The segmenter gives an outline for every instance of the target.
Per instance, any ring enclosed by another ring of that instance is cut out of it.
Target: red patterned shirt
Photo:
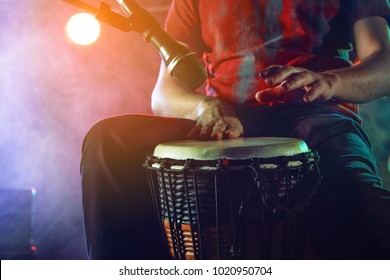
[[[350,66],[353,42],[351,29],[354,22],[365,17],[376,16],[390,17],[389,1],[383,0],[204,0],[173,0],[165,25],[166,30],[173,38],[186,44],[204,60],[209,76],[207,83],[207,95],[223,98],[233,103],[248,104],[256,103],[254,96],[256,92],[266,87],[265,83],[258,75],[261,70],[272,64],[293,65],[307,68],[314,71],[322,71]]]

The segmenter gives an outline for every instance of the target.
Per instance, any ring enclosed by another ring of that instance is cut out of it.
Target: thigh
[[[381,187],[381,181],[376,170],[375,160],[369,147],[357,134],[347,133],[330,138],[318,145],[317,149],[320,154],[320,168],[322,176],[322,181],[317,194],[314,198],[307,214],[309,222],[312,243],[315,250],[322,258],[364,259],[369,258],[381,258],[383,254],[377,241],[388,243],[388,238],[383,236],[378,229],[388,225],[387,219],[383,214],[386,208],[390,211],[390,204],[384,200],[389,197],[388,191]]]
[[[193,126],[194,122],[182,119],[164,118],[146,115],[123,115],[102,120],[91,128],[84,140],[81,164],[84,218],[88,253],[90,258],[107,259],[156,259],[165,258],[166,254],[165,247],[163,243],[158,221],[156,217],[145,170],[143,166],[146,154],[153,152],[154,146],[162,142],[166,141],[183,139]]]
[[[382,186],[382,182],[377,172],[377,168],[374,156],[367,139],[358,128],[355,132],[349,130],[325,140],[315,147],[320,155],[320,168],[323,179],[318,193],[313,202],[310,222],[312,237],[318,251],[324,258],[346,258],[350,259],[385,258],[390,257],[390,223],[388,217],[390,210],[390,192]]]
[[[240,115],[243,119],[244,127],[247,136],[259,136],[292,137],[302,139],[308,144],[310,148],[317,151],[320,155],[320,162],[323,175],[328,178],[335,178],[339,175],[343,177],[350,177],[351,180],[356,180],[356,183],[361,182],[365,184],[381,187],[381,181],[377,173],[377,168],[369,138],[357,122],[332,109],[325,106],[313,105],[297,105],[295,106],[282,106],[267,108],[255,108],[238,111]]]
[[[84,140],[83,147],[90,141],[100,140],[103,138],[114,138],[117,143],[115,144],[120,144],[121,148],[125,148],[126,150],[137,149],[141,147],[147,147],[154,146],[162,142],[172,140],[183,139],[191,128],[195,125],[195,122],[187,119],[183,119],[157,116],[151,115],[143,115],[130,114],[126,115],[121,115],[101,120],[92,127],[87,134]]]
[[[162,142],[183,139],[195,123],[189,120],[160,117],[149,115],[123,115],[105,119],[100,121],[91,128],[85,138],[83,144],[81,167],[82,182],[85,190],[92,188],[96,190],[96,186],[101,186],[100,191],[107,191],[106,197],[114,196],[117,200],[126,203],[126,199],[131,196],[134,204],[139,204],[140,207],[144,206],[142,197],[148,189],[147,182],[143,165],[146,155],[152,153],[155,146]]]
[[[383,188],[381,180],[377,172],[377,167],[369,139],[359,124],[338,112],[324,106],[298,105],[300,106],[282,106],[257,110],[252,116],[247,113],[251,110],[243,111],[242,116],[245,116],[244,127],[253,136],[295,137],[305,140],[311,149],[316,150],[320,156],[320,168],[322,180],[319,190],[306,212],[311,235],[316,252],[325,258],[381,258],[390,254],[389,238],[390,234],[390,225],[387,213],[390,213],[390,198],[389,191]]]

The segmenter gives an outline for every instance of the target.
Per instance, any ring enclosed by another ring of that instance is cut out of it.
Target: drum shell
[[[313,186],[318,184],[316,165],[317,161],[316,154],[312,153],[306,156],[300,155],[305,162],[299,167],[287,167],[293,159],[289,157],[285,160],[279,158],[271,159],[259,159],[229,160],[223,159],[203,161],[199,160],[175,160],[150,156],[144,164],[148,171],[151,185],[161,222],[162,229],[170,248],[171,255],[177,259],[248,259],[285,258],[284,249],[278,248],[276,254],[269,251],[271,233],[269,229],[288,216],[294,216],[297,212],[302,212],[308,201],[293,201],[294,206],[298,205],[297,209],[287,212],[274,205],[272,201],[275,196],[280,199],[280,191],[264,191],[269,188],[273,189],[275,184],[274,179],[281,180],[299,182],[300,187],[309,185]],[[310,197],[315,193],[315,188],[310,188],[304,195]],[[310,176],[300,176],[301,173],[308,173]]]

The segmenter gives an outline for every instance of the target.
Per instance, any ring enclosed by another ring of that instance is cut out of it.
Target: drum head
[[[310,152],[310,150],[304,141],[296,138],[268,137],[254,137],[252,138],[244,138],[230,139],[215,141],[206,141],[190,140],[166,142],[158,145],[155,149],[153,156],[161,158],[168,158],[182,160],[190,159],[201,160],[214,160],[219,158],[232,159],[267,158],[282,156],[291,156],[303,153]]]

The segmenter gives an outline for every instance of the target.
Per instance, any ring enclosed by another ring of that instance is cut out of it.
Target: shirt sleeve
[[[165,23],[164,27],[167,32],[171,37],[180,42],[185,44],[190,50],[195,52],[199,57],[203,54],[205,47],[202,35],[199,11],[197,0],[173,0],[170,7]]]
[[[390,25],[390,4],[389,0],[346,0],[348,7],[349,5],[348,13],[346,16],[350,25],[352,25],[357,21],[364,18],[376,16],[380,16],[385,18]]]

